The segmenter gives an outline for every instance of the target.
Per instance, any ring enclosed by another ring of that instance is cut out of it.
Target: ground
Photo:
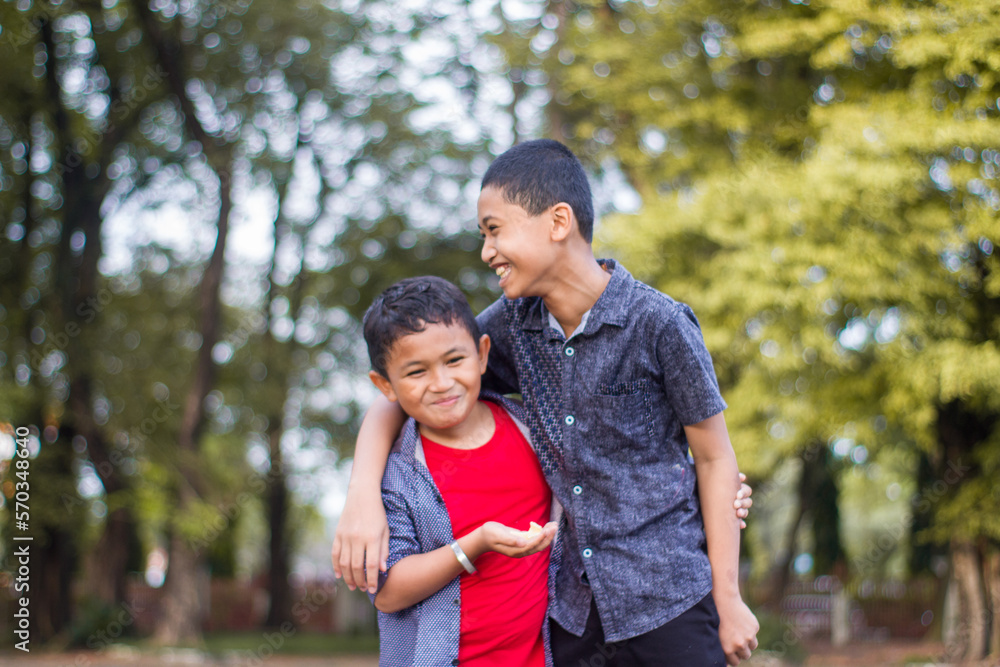
[[[183,665],[210,665],[222,667],[377,667],[377,658],[370,654],[355,655],[345,654],[318,656],[256,654],[229,652],[214,657],[202,652],[181,650],[156,652],[131,649],[119,649],[100,653],[89,652],[41,653],[24,654],[17,651],[0,651],[0,666],[36,667],[173,667]],[[806,646],[810,654],[803,667],[944,667],[950,663],[939,662],[942,646],[934,643],[893,641],[879,644],[861,644],[837,648],[822,643]],[[743,665],[747,667],[789,667],[786,663],[772,656],[761,654]],[[979,663],[978,667],[999,667],[999,662]]]
[[[86,652],[30,655],[16,654],[5,652],[0,655],[0,666],[33,667],[178,667],[186,665],[210,665],[222,667],[378,667],[377,657],[372,655],[356,656],[313,657],[299,656],[271,656],[263,659],[213,658],[194,653],[184,653],[153,655],[146,653],[130,656],[99,654]]]

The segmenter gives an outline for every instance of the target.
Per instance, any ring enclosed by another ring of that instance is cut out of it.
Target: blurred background
[[[329,555],[361,413],[373,396],[358,319],[374,295],[404,276],[436,273],[461,285],[477,312],[499,295],[495,280],[479,259],[475,214],[478,181],[493,158],[518,141],[546,136],[568,143],[590,172],[598,210],[597,255],[618,258],[639,278],[695,308],[715,362],[738,460],[756,490],[743,545],[743,590],[762,622],[760,664],[902,664],[908,660],[995,663],[1000,651],[1000,277],[994,243],[1000,242],[1000,2],[993,0],[850,2],[843,0],[395,0],[5,0],[0,6],[0,556],[0,640],[16,664],[20,537],[30,536],[31,650],[83,651],[73,664],[93,664],[188,647],[187,659],[258,665],[276,653],[371,653],[377,645],[371,604],[333,581]]]

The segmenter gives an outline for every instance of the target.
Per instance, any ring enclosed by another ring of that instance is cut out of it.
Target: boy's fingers
[[[352,567],[350,546],[348,545],[342,547],[339,559],[339,566],[341,571],[341,575],[345,583],[351,591],[355,589],[355,581]]]
[[[500,528],[496,537],[498,542],[504,546],[512,548],[519,548],[524,546],[527,542],[526,536],[519,530],[502,524],[498,524]]]
[[[378,573],[381,562],[381,541],[377,544],[373,542],[368,544],[366,548],[366,552],[369,557],[365,559],[365,565],[367,585],[367,591],[373,594],[377,591]]]
[[[550,546],[555,537],[555,532],[550,530],[546,527],[542,533],[537,534],[541,538],[536,543],[532,545],[529,551],[524,555],[528,555],[542,551]]]
[[[340,540],[339,536],[335,536],[332,547],[331,556],[331,560],[335,578],[340,579],[342,576],[339,560],[341,548]]]
[[[389,553],[389,532],[387,530],[383,532],[381,545],[379,562],[381,571],[383,572],[387,572],[387,560]]]
[[[366,587],[364,564],[364,557],[365,551],[363,546],[356,545],[352,547],[351,559],[351,571],[354,584],[361,589]]]

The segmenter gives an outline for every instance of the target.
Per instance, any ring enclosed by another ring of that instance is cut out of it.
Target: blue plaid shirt
[[[567,529],[560,534],[563,554],[550,603],[550,616],[568,631],[582,635],[593,595],[607,641],[624,640],[655,629],[686,611],[711,591],[711,575],[693,465],[683,428],[722,412],[726,407],[697,320],[689,307],[634,279],[625,268],[608,259],[604,266],[612,273],[609,284],[568,341],[538,296],[511,301],[501,297],[478,316],[477,322],[493,340],[485,386],[502,393],[520,393],[540,463],[556,498],[564,507]]]
[[[382,482],[382,492],[390,533],[388,569],[409,555],[428,552],[447,545],[455,539],[446,505],[428,469],[416,421],[410,417],[390,453]],[[438,667],[458,665],[461,604],[460,577],[455,577],[445,587],[416,605],[394,613],[378,612],[380,640],[379,667]],[[500,404],[511,416],[522,433],[531,444],[520,404],[484,390],[479,398]],[[549,596],[551,601],[561,548],[558,537],[551,547],[549,570]],[[547,666],[552,667],[548,622],[542,628]],[[553,517],[557,519],[562,514],[558,502],[553,498]],[[387,574],[379,573],[378,589],[384,584]]]

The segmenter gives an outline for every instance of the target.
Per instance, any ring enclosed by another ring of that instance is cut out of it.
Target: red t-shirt
[[[550,518],[551,493],[534,452],[506,411],[494,403],[483,401],[490,408],[496,425],[493,437],[481,447],[471,450],[452,449],[422,438],[428,468],[445,502],[456,538],[463,536],[490,520],[526,531],[531,521],[544,525]],[[485,554],[475,562],[478,574],[461,574],[461,633],[459,647],[459,662],[464,666],[482,666],[544,665],[542,626],[546,619],[549,554],[547,550],[522,558],[511,558],[492,551]]]

